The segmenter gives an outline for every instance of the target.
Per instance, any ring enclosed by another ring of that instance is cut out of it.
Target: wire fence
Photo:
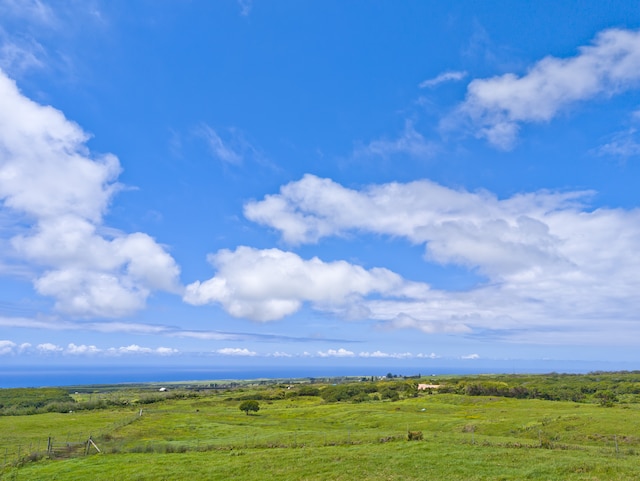
[[[95,432],[83,434],[71,433],[51,435],[28,443],[14,443],[0,447],[0,468],[22,465],[26,462],[35,461],[46,457],[51,458],[65,458],[96,453],[101,451],[96,440],[107,437],[112,433],[140,419],[142,411],[136,414],[127,416]]]

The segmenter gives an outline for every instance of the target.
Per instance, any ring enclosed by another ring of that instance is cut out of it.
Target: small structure
[[[417,390],[424,390],[437,389],[441,387],[441,385],[437,384],[418,384]]]
[[[159,390],[159,392],[165,392],[169,390],[165,387],[161,387]]]

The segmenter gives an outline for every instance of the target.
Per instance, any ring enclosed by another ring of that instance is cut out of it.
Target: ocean
[[[182,365],[177,366],[147,365],[56,365],[57,364],[22,366],[8,365],[0,366],[0,388],[21,387],[44,387],[106,384],[179,382],[189,381],[267,379],[278,379],[315,378],[345,376],[384,376],[390,372],[398,375],[411,376],[420,374],[424,376],[438,375],[508,373],[547,373],[551,372],[572,373],[584,373],[596,370],[610,371],[639,369],[635,363],[568,361],[518,361],[500,362],[488,360],[463,361],[443,360],[444,362],[427,362],[418,366],[389,364],[363,365],[337,364],[320,366],[291,364],[251,366],[245,365],[204,366]]]

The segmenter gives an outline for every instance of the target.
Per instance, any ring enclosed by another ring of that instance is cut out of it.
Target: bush
[[[303,386],[299,388],[297,392],[298,396],[318,396],[320,395],[320,391],[318,388],[310,386]]]

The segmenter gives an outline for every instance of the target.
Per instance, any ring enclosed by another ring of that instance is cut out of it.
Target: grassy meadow
[[[183,479],[380,480],[433,479],[464,480],[640,480],[640,406],[631,393],[637,381],[629,375],[601,375],[602,396],[594,388],[592,377],[545,378],[462,378],[439,380],[442,387],[430,393],[415,390],[418,380],[385,380],[326,383],[243,383],[228,389],[201,389],[195,386],[176,385],[161,393],[154,387],[110,387],[69,393],[79,409],[48,413],[46,404],[30,414],[6,414],[0,417],[0,480],[179,480]],[[55,446],[88,441],[89,435],[101,452],[92,446],[71,457],[46,452],[49,441]],[[553,392],[568,390],[585,394],[580,401],[542,399]],[[246,399],[257,399],[260,409],[245,415],[238,407]],[[535,398],[518,398],[524,391],[513,389],[514,385],[536,385]],[[500,391],[503,395],[484,395],[484,389]]]

